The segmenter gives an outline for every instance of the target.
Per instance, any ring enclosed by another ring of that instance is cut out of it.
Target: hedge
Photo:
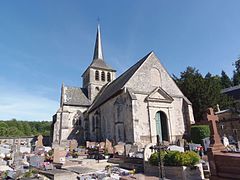
[[[191,127],[191,139],[193,143],[202,144],[202,139],[203,139],[210,136],[210,130],[208,125],[195,125]]]
[[[200,160],[200,158],[198,154],[192,151],[181,152],[175,151],[167,151],[163,153],[161,153],[162,160],[163,158],[164,165],[169,166],[193,166],[197,164]],[[149,163],[152,165],[157,166],[159,161],[158,157],[159,157],[158,152],[156,152],[152,154],[149,160]]]

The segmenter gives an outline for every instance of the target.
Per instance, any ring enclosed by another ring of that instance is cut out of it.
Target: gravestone
[[[149,159],[152,153],[153,155],[154,151],[151,149],[149,148],[151,147],[155,145],[156,144],[150,143],[146,145],[144,149],[144,162],[149,160]]]
[[[202,139],[204,148],[204,152],[205,150],[206,152],[209,147],[210,143],[210,138],[208,137],[203,139]]]
[[[96,142],[86,141],[86,147],[88,148],[92,148],[96,147],[97,143]]]
[[[21,152],[18,152],[14,153],[13,157],[14,155],[13,165],[15,168],[13,169],[17,170],[21,170],[22,169],[22,165],[23,161],[22,154]]]
[[[43,141],[42,143],[43,137],[44,136],[40,135],[36,138],[38,139],[37,142],[36,147],[43,147]]]
[[[99,145],[99,149],[104,149],[105,147],[105,142],[100,142]]]
[[[218,121],[218,116],[214,114],[213,108],[209,108],[207,114],[207,120],[209,121],[210,133],[210,145],[207,151],[208,158],[210,170],[211,172],[211,176],[217,176],[217,170],[214,157],[214,153],[219,152],[225,149],[224,148],[224,147],[222,143],[221,144],[221,139],[218,133],[216,122]]]
[[[128,156],[130,152],[132,145],[130,144],[126,144],[125,147],[125,156]],[[131,157],[131,156],[130,155],[130,157]]]
[[[44,156],[35,155],[30,157],[30,161],[29,162],[30,166],[38,168],[41,168],[43,164],[44,160]]]
[[[224,147],[221,141],[221,139],[218,133],[216,122],[218,121],[218,116],[214,114],[213,108],[210,108],[208,109],[207,118],[210,124],[209,127],[210,125],[210,147],[212,152],[217,151],[225,150],[224,149]]]
[[[194,151],[198,149],[199,146],[200,148],[201,144],[190,143],[189,145],[189,149],[190,151]]]
[[[78,146],[78,142],[74,139],[72,139],[71,141],[70,139],[69,150],[71,151],[75,150]]]
[[[172,145],[168,147],[168,150],[173,151],[184,152],[184,148],[179,146],[173,145]]]
[[[225,135],[223,138],[223,144],[226,148],[229,144],[229,141],[227,137]]]
[[[105,149],[107,150],[108,154],[113,154],[114,150],[112,144],[112,142],[107,139],[106,138],[105,145]]]
[[[125,148],[124,150],[124,144],[118,144],[114,146],[114,153],[120,155],[124,155]]]
[[[56,163],[60,163],[64,164],[66,160],[66,154],[67,154],[63,147],[55,147],[53,155],[53,162]]]
[[[42,140],[43,140],[43,136],[41,135],[40,135],[36,138],[38,139],[36,143],[35,149],[35,153],[39,154],[43,154],[44,152],[44,148]]]
[[[136,155],[136,154],[139,150],[137,145],[132,145],[130,150],[129,153],[130,158],[131,157],[135,155]]]

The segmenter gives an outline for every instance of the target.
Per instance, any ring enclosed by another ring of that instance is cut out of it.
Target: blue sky
[[[95,1],[91,0],[86,1],[76,0],[44,0],[38,1],[28,0],[20,1],[0,1],[0,60],[1,64],[0,77],[0,119],[49,120],[59,106],[60,88],[62,83],[73,86],[82,86],[81,75],[92,60],[97,22],[97,18],[100,17],[104,55],[106,62],[117,70],[118,75],[135,63],[142,57],[152,50],[156,53],[162,63],[166,67],[170,74],[178,75],[189,66],[197,67],[203,75],[209,72],[213,74],[219,74],[223,68],[231,77],[233,69],[232,63],[240,56],[240,19],[240,0],[204,0],[200,1],[184,0],[131,0],[114,1],[110,0]]]

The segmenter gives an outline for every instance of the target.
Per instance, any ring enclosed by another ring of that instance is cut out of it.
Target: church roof
[[[106,64],[104,60],[100,59],[94,59],[92,63],[91,63],[89,67],[98,68],[108,70],[113,70],[110,66]]]
[[[85,106],[89,106],[91,105],[91,101],[87,98],[85,89],[76,87],[64,86],[63,89],[63,104],[66,105],[70,105]]]
[[[240,85],[237,85],[235,86],[223,89],[221,91],[222,94],[225,94],[232,97],[236,100],[239,100],[240,98]]]
[[[91,106],[88,111],[90,112],[97,108],[99,106],[106,102],[109,99],[118,93],[124,86],[128,81],[134,74],[145,61],[153,52],[151,52],[148,54],[131,67],[120,76],[109,84],[106,86],[102,88],[104,88],[96,98]]]

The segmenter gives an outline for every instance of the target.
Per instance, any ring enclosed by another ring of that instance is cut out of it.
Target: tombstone
[[[78,142],[74,139],[72,139],[71,141],[70,139],[69,150],[71,151],[75,150],[78,146]]]
[[[223,136],[223,144],[225,147],[229,146],[229,141],[227,137],[225,136]]]
[[[210,138],[208,137],[203,139],[202,139],[204,148],[204,152],[205,150],[206,152],[209,147],[210,143]]]
[[[209,153],[211,150],[211,153],[219,151],[224,150],[224,147],[221,141],[221,139],[218,132],[216,122],[219,120],[217,115],[214,114],[213,108],[209,108],[207,114],[207,119],[210,124],[209,127],[210,125],[210,142]]]
[[[189,145],[189,150],[192,151],[198,150],[196,149],[201,146],[201,144],[197,144],[191,143]]]
[[[120,155],[124,155],[125,148],[124,150],[124,144],[118,144],[114,146],[114,153]]]
[[[228,139],[231,144],[236,144],[236,142],[233,136],[229,136]]]
[[[140,148],[136,145],[132,145],[130,150],[129,153],[130,158],[131,157],[135,155],[136,155],[136,153],[140,150],[137,148]],[[142,150],[142,152],[143,152],[143,151]]]
[[[13,156],[14,156],[13,164],[15,168],[13,169],[17,170],[21,170],[22,168],[23,158],[22,157],[22,153],[18,152],[16,152],[16,154],[15,152]]]
[[[104,149],[105,147],[105,142],[100,142],[99,145],[99,149]]]
[[[36,145],[34,151],[38,154],[43,154],[44,152],[44,148],[42,140],[43,140],[43,136],[41,135],[40,135],[36,138],[38,139],[36,143]]]
[[[41,168],[43,166],[44,160],[44,156],[34,155],[35,156],[30,156],[30,161],[29,162],[30,166],[38,168]]]
[[[63,150],[65,149],[61,147],[57,147],[54,149],[53,158],[53,162],[56,163],[60,163],[64,164],[66,159],[66,153],[67,155],[66,150]]]
[[[149,148],[153,146],[156,144],[150,143],[146,145],[144,149],[144,162],[149,160],[149,159],[152,153],[153,155],[154,151]]]
[[[130,144],[126,144],[125,147],[125,156],[128,156],[130,152],[132,145]]]
[[[168,150],[173,151],[184,152],[184,148],[180,146],[172,145],[168,147]]]
[[[96,142],[94,142],[86,141],[86,147],[89,148],[94,148],[96,146]]]
[[[107,150],[108,154],[113,154],[114,150],[112,144],[112,142],[107,139],[106,138],[105,145],[105,149]]]
[[[36,147],[43,147],[43,141],[42,143],[43,137],[44,136],[40,135],[37,137],[38,141],[37,139]]]

